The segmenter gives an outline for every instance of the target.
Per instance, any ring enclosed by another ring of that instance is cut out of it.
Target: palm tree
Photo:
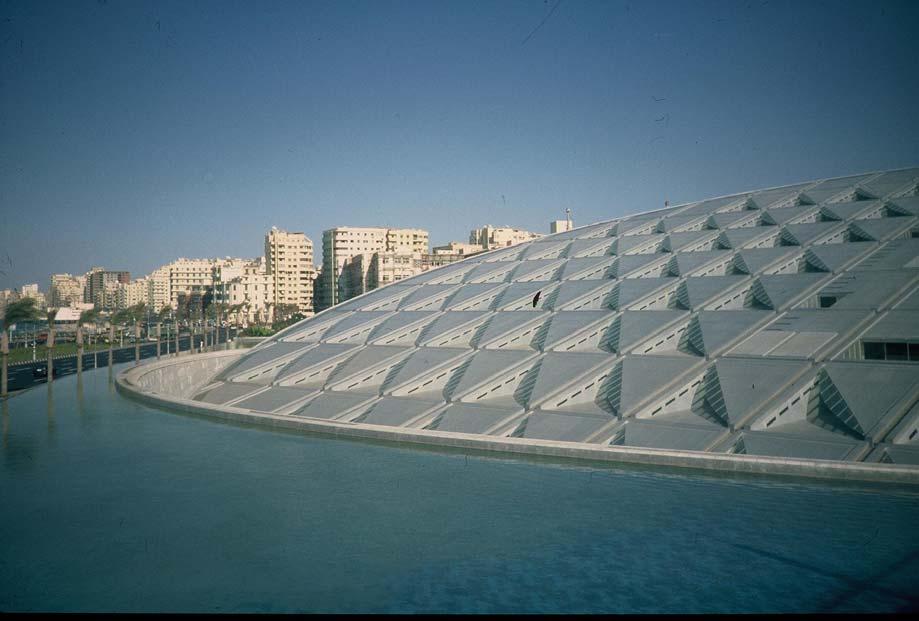
[[[171,306],[166,305],[157,313],[157,357],[159,360],[161,353],[161,348],[160,344],[161,336],[161,329],[162,323],[170,317],[172,310]],[[167,356],[169,345],[167,339]]]
[[[129,321],[129,317],[127,313],[127,309],[121,309],[112,314],[109,319],[109,336],[108,365],[110,369],[113,364],[113,353],[115,333],[115,327],[117,324],[120,328]]]
[[[126,308],[129,320],[134,324],[135,350],[135,364],[139,364],[140,358],[140,341],[141,331],[140,322],[144,319],[146,306],[144,302],[141,302],[127,309]]]
[[[48,333],[46,346],[47,350],[47,381],[50,383],[53,379],[53,361],[54,339],[54,322],[58,309],[54,308],[50,308],[46,310],[46,317],[48,325]]]
[[[2,379],[0,379],[0,396],[6,397],[8,393],[8,366],[10,327],[18,322],[35,321],[41,317],[34,298],[27,297],[8,304],[3,315],[2,330],[2,336],[0,336],[0,351],[2,351]]]
[[[94,308],[82,311],[77,321],[76,333],[77,355],[77,370],[78,374],[82,372],[83,362],[83,355],[84,351],[83,344],[83,325],[89,323],[94,322],[99,312]]]

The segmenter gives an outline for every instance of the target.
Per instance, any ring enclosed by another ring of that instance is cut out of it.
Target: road
[[[33,374],[34,368],[46,366],[47,360],[38,360],[8,366],[8,388],[10,392],[26,389],[36,384],[47,382],[45,378],[35,378]],[[54,358],[53,366],[58,377],[77,372],[77,355]],[[108,366],[108,350],[100,350],[95,353],[83,353],[83,370],[89,370],[96,368],[96,361],[99,368]],[[113,350],[113,363],[131,362],[135,359],[135,347],[131,345],[123,348],[117,348]],[[145,342],[140,345],[140,359],[156,357],[156,342]],[[189,334],[179,338],[179,351],[188,351],[190,339]],[[227,337],[226,330],[221,329],[220,334],[220,343],[225,342]],[[175,338],[169,342],[169,353],[175,353]],[[161,354],[166,355],[166,343],[164,338],[161,344]],[[201,342],[201,335],[195,335],[195,342],[196,348]],[[230,338],[235,337],[235,330],[231,330]]]

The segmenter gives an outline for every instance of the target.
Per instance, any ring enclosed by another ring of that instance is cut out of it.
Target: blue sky
[[[919,164],[918,2],[782,2],[775,0],[696,2],[508,0],[485,2],[354,2],[31,0],[0,3],[0,270],[0,289],[37,281],[45,291],[50,272],[82,272],[96,264],[141,275],[177,257],[256,256],[262,252],[263,234],[272,225],[305,232],[320,248],[322,230],[336,226],[416,226],[428,229],[435,244],[466,237],[473,226],[505,224],[542,232],[570,206],[576,225],[716,195],[807,180]]]

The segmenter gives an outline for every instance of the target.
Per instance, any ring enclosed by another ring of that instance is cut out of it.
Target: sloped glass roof
[[[919,168],[808,182],[716,198],[595,224],[475,256],[371,292],[301,322],[249,352],[212,379],[194,398],[213,406],[439,434],[454,433],[615,446],[852,461],[919,462]]]

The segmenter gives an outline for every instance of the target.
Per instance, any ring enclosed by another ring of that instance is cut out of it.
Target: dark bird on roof
[[[532,306],[535,308],[536,307],[539,300],[540,299],[541,291],[538,291],[535,295],[532,302]]]

